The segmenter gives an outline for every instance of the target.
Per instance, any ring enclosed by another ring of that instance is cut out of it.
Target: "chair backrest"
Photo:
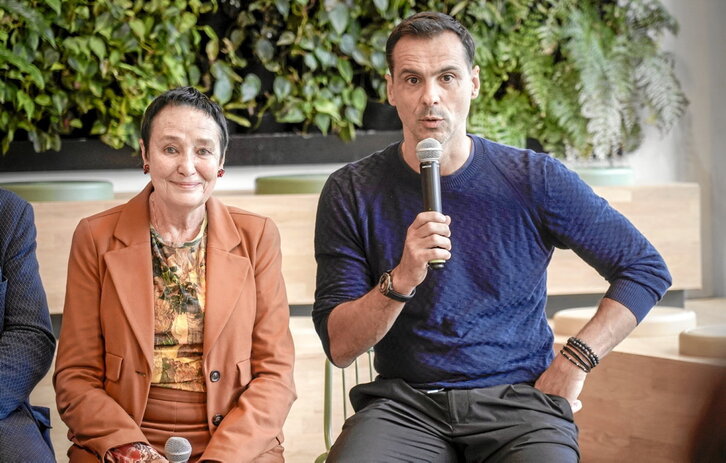
[[[337,435],[337,431],[341,429],[343,423],[353,412],[348,395],[350,388],[362,382],[368,382],[373,380],[375,375],[373,364],[373,349],[358,357],[353,364],[346,368],[337,368],[326,358],[325,365],[324,398],[323,415],[324,437],[326,452],[317,461],[325,461],[324,458],[331,447]]]

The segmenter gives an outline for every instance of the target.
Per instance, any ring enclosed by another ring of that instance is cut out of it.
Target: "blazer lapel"
[[[239,233],[226,207],[220,202],[214,198],[210,198],[207,203],[208,233],[207,237],[206,276],[206,303],[204,325],[204,353],[205,357],[213,348],[233,311],[244,287],[245,278],[250,278],[251,265],[248,258],[230,252],[241,243]]]
[[[115,238],[122,242],[125,246],[105,254],[104,258],[107,268],[115,287],[124,312],[151,371],[153,365],[154,321],[153,285],[149,222],[148,198],[151,191],[151,183],[143,191],[129,201],[122,211],[114,232]]]

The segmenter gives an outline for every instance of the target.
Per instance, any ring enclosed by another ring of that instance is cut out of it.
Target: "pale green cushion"
[[[295,174],[291,175],[280,175],[259,177],[255,179],[255,194],[293,194],[320,193],[329,175],[327,174]]]
[[[114,198],[113,187],[112,183],[108,181],[59,180],[57,181],[31,181],[0,183],[0,187],[11,191],[28,201],[76,201],[99,200],[108,200]]]

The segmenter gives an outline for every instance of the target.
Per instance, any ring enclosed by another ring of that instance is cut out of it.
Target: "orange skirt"
[[[191,461],[195,461],[202,455],[211,437],[207,423],[206,410],[206,394],[202,392],[192,392],[151,386],[146,409],[140,428],[151,444],[158,452],[164,455],[164,447],[168,439],[173,436],[186,438],[190,442],[192,449]]]

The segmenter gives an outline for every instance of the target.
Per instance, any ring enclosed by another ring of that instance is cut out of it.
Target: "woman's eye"
[[[174,147],[166,147],[165,150],[165,152],[172,154],[172,153],[176,153],[176,148]]]

